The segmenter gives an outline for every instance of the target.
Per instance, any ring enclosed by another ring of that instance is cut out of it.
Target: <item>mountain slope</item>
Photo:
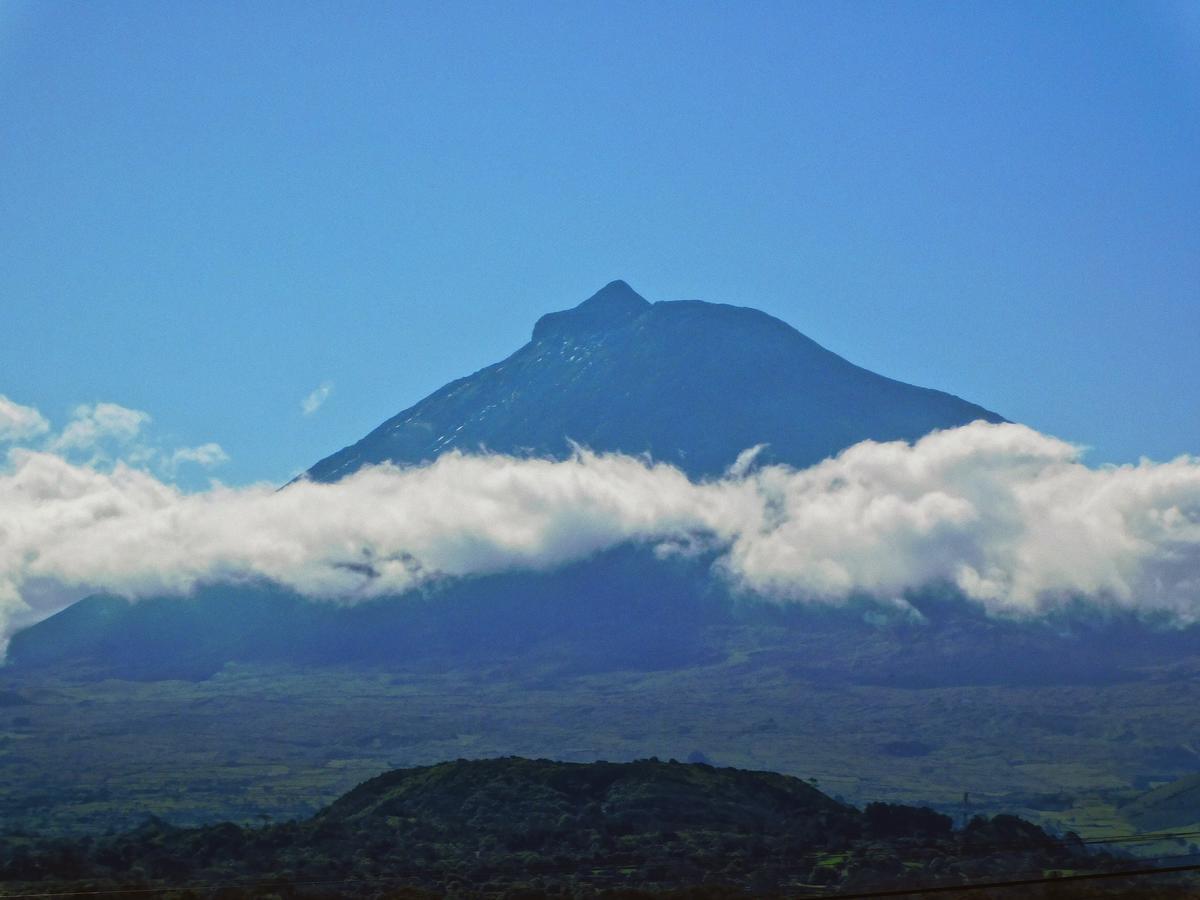
[[[980,420],[1003,421],[999,415],[949,394],[905,384],[867,371],[826,350],[785,323],[757,310],[697,301],[648,303],[623,281],[614,281],[574,309],[544,315],[535,325],[531,341],[505,360],[451,383],[388,420],[358,442],[316,463],[307,474],[316,481],[334,481],[365,465],[383,462],[421,463],[453,448],[560,457],[570,454],[572,441],[600,451],[647,452],[696,476],[718,475],[746,448],[766,443],[765,459],[806,467],[861,440],[916,439],[932,430]]]
[[[1176,829],[1200,823],[1200,774],[1193,774],[1160,786],[1143,794],[1122,808],[1122,815],[1140,830],[1149,831]],[[1195,762],[1200,765],[1200,756]]]
[[[271,585],[209,585],[190,596],[153,598],[134,603],[105,595],[89,597],[12,637],[5,670],[9,675],[68,674],[85,679],[204,680],[221,672],[228,663],[309,667],[350,666],[400,673],[481,672],[497,666],[561,679],[604,672],[651,673],[743,661],[752,668],[812,683],[918,688],[969,685],[1102,685],[1145,678],[1146,670],[1196,656],[1197,630],[1159,631],[1130,618],[1032,623],[989,619],[983,611],[931,593],[910,598],[923,617],[883,616],[878,608],[852,604],[843,608],[785,607],[741,598],[711,574],[711,557],[659,559],[651,547],[624,546],[549,572],[516,571],[455,580],[349,607],[311,601]]]
[[[101,595],[91,596],[13,636],[6,663],[15,670],[65,671],[135,679],[208,678],[229,662],[450,668],[461,665],[483,665],[505,659],[554,658],[574,671],[606,670],[616,667],[643,671],[693,664],[711,657],[706,638],[708,628],[729,622],[730,599],[708,575],[707,559],[659,560],[649,547],[622,547],[550,572],[510,572],[468,579],[449,579],[427,588],[350,607],[311,601],[269,584],[221,584],[205,586],[189,596],[152,598],[135,603]]]

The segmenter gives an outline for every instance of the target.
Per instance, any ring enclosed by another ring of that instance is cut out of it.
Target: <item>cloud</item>
[[[630,540],[666,546],[701,543],[718,553],[715,575],[776,602],[835,603],[866,594],[891,603],[928,585],[954,585],[966,599],[1000,615],[1034,616],[1079,602],[1167,617],[1182,625],[1200,620],[1200,459],[1184,457],[1168,463],[1091,469],[1080,462],[1078,448],[1019,425],[980,423],[932,434],[914,444],[863,442],[808,470],[744,464],[722,479],[696,483],[675,468],[634,457],[581,451],[567,461],[447,454],[425,467],[369,467],[333,485],[299,481],[280,491],[265,485],[187,493],[123,462],[106,471],[47,452],[14,449],[0,481],[0,636],[89,590],[105,589],[135,597],[188,590],[200,582],[265,577],[317,599],[345,602],[400,592],[433,578],[520,569],[549,569]]]
[[[311,415],[317,411],[331,394],[333,387],[332,383],[328,382],[324,382],[304,398],[301,402],[302,413],[306,416]]]
[[[52,443],[52,449],[59,451],[81,450],[94,452],[104,443],[126,444],[134,440],[151,417],[147,413],[112,403],[98,403],[94,405],[80,405],[74,410],[70,421],[63,431]]]
[[[173,472],[183,463],[192,463],[205,468],[211,468],[228,461],[230,457],[218,443],[209,442],[198,446],[179,448],[173,451],[168,459],[168,469]]]
[[[45,433],[49,430],[49,423],[37,409],[19,404],[0,394],[0,444],[27,440]]]
[[[191,447],[170,448],[146,433],[146,427],[153,419],[148,413],[110,402],[103,402],[92,405],[80,405],[73,410],[69,421],[59,434],[49,436],[41,443],[48,451],[72,459],[86,459],[89,466],[110,468],[119,461],[156,472],[167,477],[174,477],[182,465],[191,464],[208,469],[228,461],[229,457],[219,444],[211,442]],[[0,442],[14,443],[44,434],[50,426],[36,409],[21,406],[0,395]]]
[[[977,424],[931,434],[915,444],[864,442],[807,471],[767,468],[752,476],[761,504],[762,525],[738,532],[723,563],[736,578],[758,591],[784,599],[838,599],[860,592],[891,599],[933,583],[949,583],[992,612],[1035,616],[1082,598],[1103,606],[1167,614],[1184,623],[1200,619],[1200,460],[1184,457],[1169,463],[1091,469],[1080,463],[1078,448],[1018,425]]]

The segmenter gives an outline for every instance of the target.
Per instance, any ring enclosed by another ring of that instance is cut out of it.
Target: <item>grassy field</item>
[[[7,828],[80,833],[127,826],[152,813],[175,823],[276,820],[309,813],[365,779],[388,769],[463,757],[516,755],[576,761],[700,757],[719,765],[773,770],[814,780],[824,792],[859,805],[873,799],[929,805],[954,815],[1005,811],[1091,836],[1129,832],[1119,806],[1154,785],[1200,770],[1200,676],[1179,666],[1132,681],[1101,686],[894,688],[862,685],[834,687],[800,680],[785,667],[743,652],[721,663],[665,672],[623,672],[565,677],[517,663],[476,672],[421,673],[230,666],[207,681],[82,681],[63,677],[0,677],[0,817]]]

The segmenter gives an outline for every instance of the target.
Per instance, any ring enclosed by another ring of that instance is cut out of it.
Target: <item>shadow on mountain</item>
[[[312,601],[270,585],[210,585],[187,597],[162,597],[134,603],[112,596],[93,596],[15,635],[9,647],[10,671],[54,670],[88,678],[206,679],[229,663],[370,667],[398,672],[501,668],[548,676],[623,670],[671,670],[718,663],[779,668],[805,681],[886,685],[911,688],[958,685],[1102,684],[1145,677],[1147,670],[1196,656],[1200,629],[1173,630],[1122,617],[1081,610],[1052,619],[1027,622],[993,619],[949,590],[931,590],[909,599],[916,613],[857,600],[839,608],[808,604],[783,605],[739,594],[711,573],[711,558],[658,557],[650,548],[628,545],[550,572],[515,572],[443,582],[427,589],[347,606]]]

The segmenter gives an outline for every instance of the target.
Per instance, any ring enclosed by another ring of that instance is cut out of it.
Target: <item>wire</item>
[[[834,900],[866,900],[872,898],[915,896],[943,893],[977,891],[1001,888],[1011,888],[1047,884],[1061,885],[1065,883],[1111,879],[1141,877],[1164,874],[1200,871],[1200,863],[1174,866],[1151,867],[1118,871],[1017,879],[987,882],[969,882],[964,884],[879,890],[873,891],[821,895]]]
[[[1027,878],[996,882],[930,886],[846,894],[823,894],[819,896],[839,899],[885,897],[941,893],[958,890],[980,890],[992,887],[1016,887],[1050,882],[1061,883],[1068,881],[1123,877],[1200,870],[1200,863],[1173,867],[1147,868],[1046,878]],[[1,900],[18,900],[22,898],[36,898],[160,893],[166,891],[254,886],[275,883],[281,879],[258,878],[226,882],[196,882],[178,886],[147,888],[117,888],[102,890],[10,894],[0,893]],[[982,844],[979,849],[988,853],[1003,849],[1038,849],[1048,844],[1068,846],[1160,841],[1200,836],[1200,830],[1171,832],[1150,832],[1084,840],[1060,839],[1041,841],[1036,845],[1024,842]],[[412,870],[405,874],[360,878],[302,881],[286,880],[289,885],[306,886],[404,881],[424,876],[429,870]],[[824,858],[828,853],[811,851],[788,859],[793,864]],[[561,868],[539,868],[538,873],[575,872],[575,866]],[[1172,857],[1154,857],[1158,859],[1194,858],[1196,854],[1184,854]]]
[[[1146,867],[1116,871],[1053,876],[1044,876],[984,882],[968,882],[959,884],[912,887],[819,895],[830,900],[869,900],[873,898],[899,897],[1029,886],[1041,884],[1059,884],[1107,879],[1127,878],[1200,871],[1200,862],[1186,865]],[[43,892],[35,893],[0,894],[2,900],[33,900],[37,898],[118,895],[142,895],[186,890],[279,885],[306,887],[327,885],[376,884],[410,880],[415,874],[404,875],[298,881],[266,878],[223,882],[193,882],[188,884],[146,888],[115,888],[100,890]],[[573,866],[558,871],[576,871]]]

